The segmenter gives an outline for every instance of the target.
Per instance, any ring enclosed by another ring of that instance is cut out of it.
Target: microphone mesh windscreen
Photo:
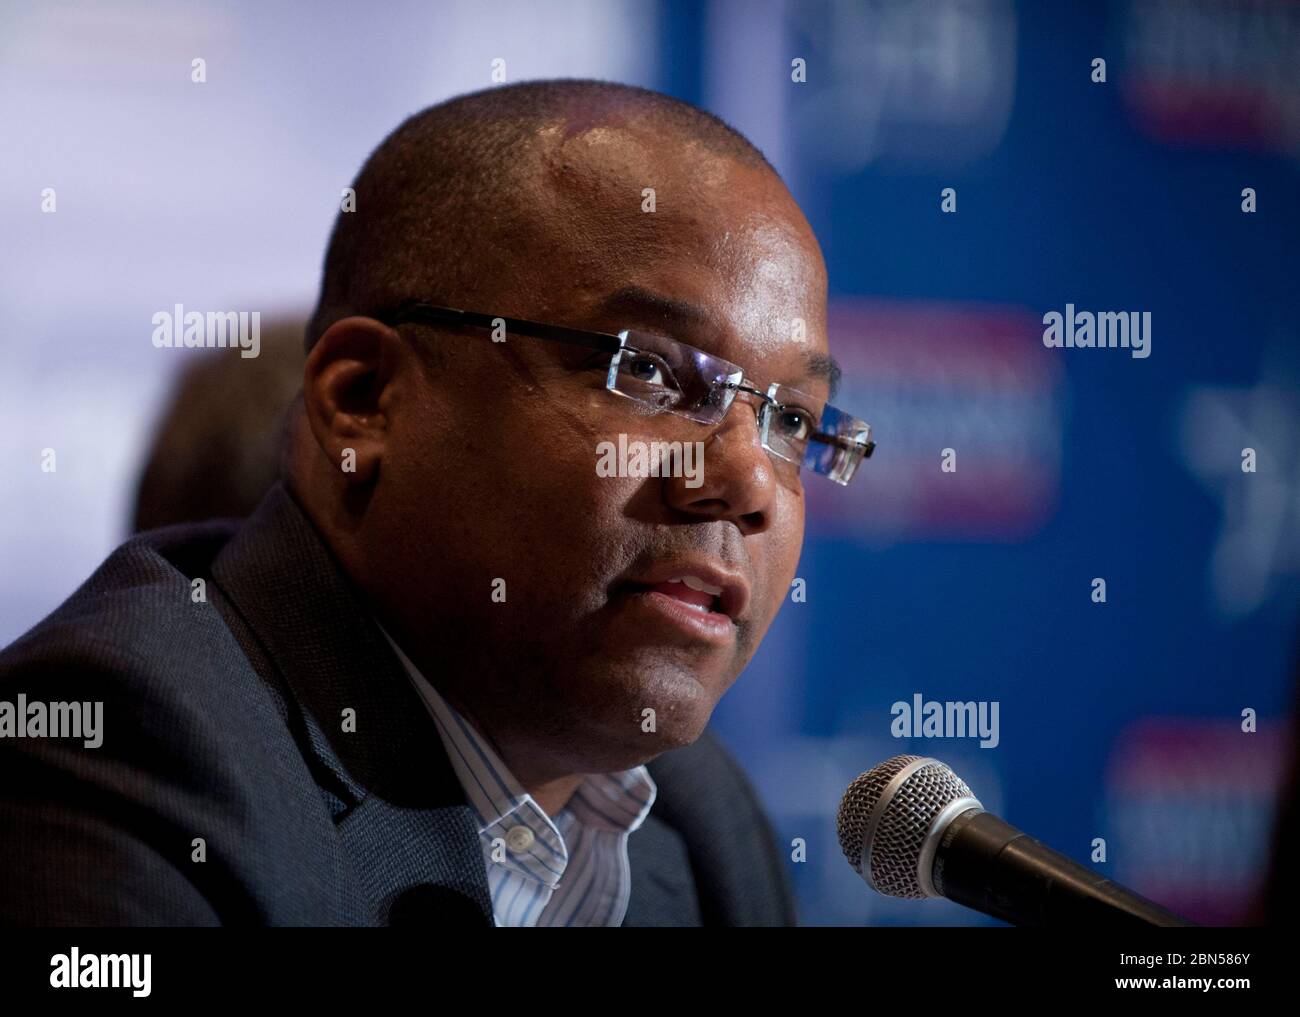
[[[973,797],[971,790],[947,765],[935,760],[920,767],[906,779],[887,802],[881,803],[880,798],[889,782],[905,767],[925,757],[900,754],[861,774],[850,784],[842,800],[837,819],[839,841],[846,858],[859,874],[868,876],[875,889],[887,895],[915,899],[925,898],[917,877],[921,849],[932,822],[945,807],[958,798]],[[870,873],[862,873],[861,861],[868,822],[878,803],[884,808],[870,846]]]

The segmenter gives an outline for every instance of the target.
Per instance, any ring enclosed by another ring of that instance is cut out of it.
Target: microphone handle
[[[1054,851],[990,813],[974,807],[953,819],[945,830],[936,853],[932,878],[935,889],[950,900],[1019,926],[1054,927],[1185,927],[1197,925]]]

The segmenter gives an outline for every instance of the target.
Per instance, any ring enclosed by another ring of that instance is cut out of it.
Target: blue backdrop
[[[835,845],[833,812],[845,784],[861,770],[896,752],[931,754],[950,762],[992,809],[1057,848],[1206,922],[1244,922],[1262,870],[1286,747],[1296,645],[1300,442],[1296,319],[1298,215],[1297,120],[1300,73],[1269,40],[1300,33],[1296,7],[1274,17],[1235,5],[1028,5],[803,7],[783,13],[783,57],[807,59],[807,82],[789,86],[780,163],[826,250],[835,316],[831,343],[849,373],[842,405],[865,408],[880,446],[856,489],[815,493],[802,566],[808,601],[788,604],[763,651],[720,708],[715,726],[756,775],[787,843],[807,842],[806,862],[792,864],[808,922],[963,923],[983,920],[948,903],[893,903],[861,891]],[[1077,308],[1152,312],[1151,356],[1138,360],[1122,349],[1044,349],[1042,314]],[[980,749],[972,739],[894,739],[891,704],[925,699],[1000,702],[1000,744]],[[683,43],[669,58],[677,94],[706,101],[696,63],[726,60],[719,38],[712,50]],[[737,101],[718,111],[761,136],[766,110]],[[684,4],[671,13],[689,41],[692,17]],[[1241,471],[1244,447],[1256,449],[1257,473]],[[941,212],[941,189],[955,189],[956,212]],[[941,449],[955,449],[956,472],[941,472]],[[1255,188],[1258,212],[1242,212],[1245,187]],[[1092,580],[1106,579],[1106,602],[1094,603]],[[1242,731],[1245,709],[1257,711],[1257,731]],[[1096,57],[1106,59],[1106,81],[1093,81]]]

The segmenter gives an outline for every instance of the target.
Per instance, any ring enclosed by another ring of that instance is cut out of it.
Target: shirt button
[[[513,852],[518,853],[528,850],[532,845],[535,839],[533,831],[529,827],[521,825],[512,828],[507,832],[505,840],[508,848]]]

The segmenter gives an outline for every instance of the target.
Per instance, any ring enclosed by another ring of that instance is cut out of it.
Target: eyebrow
[[[703,307],[684,300],[673,298],[636,286],[627,286],[616,291],[605,299],[600,306],[601,313],[623,312],[644,315],[647,320],[662,319],[671,324],[687,323],[697,325],[718,326],[717,316]]]
[[[604,299],[598,307],[601,314],[629,313],[643,316],[644,320],[661,322],[666,326],[688,324],[698,326],[719,327],[718,316],[700,305],[654,292],[639,286],[631,285],[619,289]],[[828,400],[833,399],[838,389],[843,371],[833,356],[818,352],[809,352],[804,355],[805,367],[804,378],[823,379],[828,383],[829,395]]]
[[[812,378],[820,378],[826,380],[828,387],[828,402],[833,402],[838,390],[842,376],[842,368],[832,355],[819,353],[806,353],[806,376]]]

